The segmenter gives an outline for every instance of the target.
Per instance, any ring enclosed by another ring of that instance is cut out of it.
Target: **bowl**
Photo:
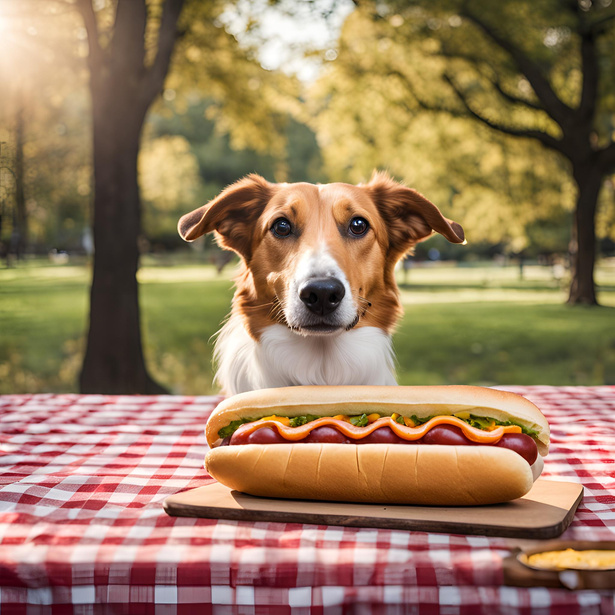
[[[615,555],[615,541],[548,541],[530,548],[520,550],[507,558],[504,563],[504,570],[505,584],[519,586],[565,587],[572,590],[589,589],[615,589],[615,557],[613,562],[608,562],[606,566],[587,567],[581,564],[572,563],[561,565],[550,564],[542,565],[530,559],[533,555],[555,551],[565,551],[569,549],[576,551],[613,551]]]

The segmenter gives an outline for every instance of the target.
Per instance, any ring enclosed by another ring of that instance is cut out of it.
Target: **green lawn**
[[[598,272],[601,308],[572,308],[563,304],[566,293],[548,268],[526,266],[523,280],[519,280],[518,268],[487,265],[456,267],[449,265],[416,268],[399,276],[406,313],[395,336],[399,382],[405,384],[477,383],[481,384],[615,384],[615,263],[603,263]],[[76,391],[76,380],[82,356],[86,323],[89,270],[81,266],[52,266],[37,261],[14,269],[0,269],[0,393]],[[229,271],[219,278],[211,266],[184,264],[173,266],[150,263],[140,271],[142,309],[147,362],[154,376],[174,393],[199,394],[212,392],[211,339],[229,310],[232,288]]]

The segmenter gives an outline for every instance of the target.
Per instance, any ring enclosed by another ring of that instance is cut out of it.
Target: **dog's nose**
[[[345,289],[343,284],[335,278],[315,278],[310,280],[300,288],[299,294],[301,301],[306,305],[309,310],[315,314],[323,316],[332,313],[339,305],[345,294]]]

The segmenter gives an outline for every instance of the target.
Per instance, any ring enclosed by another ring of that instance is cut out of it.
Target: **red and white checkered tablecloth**
[[[202,428],[218,397],[121,397],[61,395],[9,395],[0,398],[0,613],[154,613],[158,615],[209,613],[292,613],[399,612],[486,615],[496,613],[615,614],[613,592],[502,587],[502,561],[514,543],[511,539],[293,524],[240,522],[167,517],[161,503],[169,495],[211,482],[202,465],[206,444]],[[584,483],[586,496],[564,539],[615,539],[615,387],[540,387],[509,387],[533,400],[551,421],[552,445],[544,475]]]

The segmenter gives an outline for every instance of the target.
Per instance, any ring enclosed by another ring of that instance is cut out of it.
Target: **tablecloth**
[[[168,517],[161,503],[170,494],[211,483],[202,465],[207,446],[202,428],[219,397],[148,397],[56,395],[12,395],[0,397],[0,608],[2,613],[153,613],[157,615],[208,613],[269,613],[278,614],[396,612],[489,615],[494,613],[615,614],[613,592],[503,587],[502,560],[510,551],[511,539],[430,533],[259,522],[242,522]],[[615,387],[555,387],[506,387],[533,400],[551,421],[552,444],[543,476],[583,483],[586,495],[563,539],[615,539]]]

